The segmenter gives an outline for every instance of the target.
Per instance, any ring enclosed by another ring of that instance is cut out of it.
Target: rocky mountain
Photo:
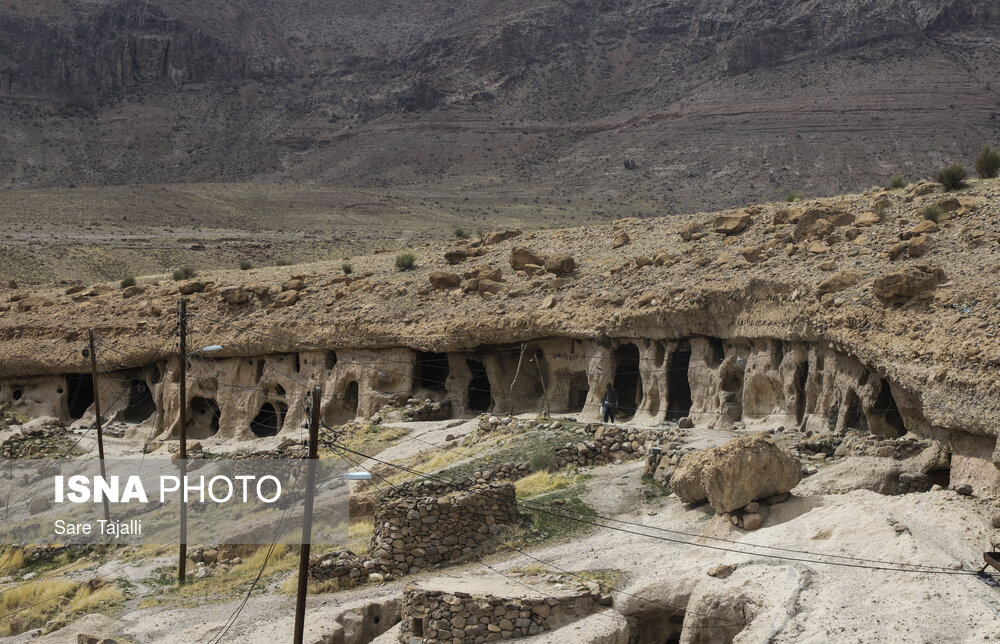
[[[801,1],[613,0],[569,2],[526,0],[320,2],[316,0],[39,0],[0,0],[0,185],[17,186],[265,179],[368,186],[389,185],[483,193],[654,200],[669,212],[775,198],[791,190],[820,195],[883,182],[889,174],[926,175],[947,159],[968,160],[984,142],[999,140],[997,51],[1000,2],[980,0],[871,0],[864,2]]]

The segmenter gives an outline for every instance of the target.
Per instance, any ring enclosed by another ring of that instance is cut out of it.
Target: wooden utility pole
[[[314,496],[316,460],[318,456],[318,443],[321,391],[318,386],[313,388],[308,454],[303,517],[302,542],[300,546],[300,555],[293,644],[302,644],[304,632],[304,616],[306,604],[312,521]]]
[[[538,356],[536,355],[532,360],[534,361],[538,370],[539,377],[543,392],[545,416],[549,418],[551,417],[546,387]]]
[[[179,443],[180,474],[182,482],[180,504],[180,538],[178,572],[178,584],[184,584],[186,575],[187,523],[187,509],[183,491],[187,470],[186,458],[187,400],[186,384],[187,354],[186,343],[187,321],[186,300],[181,298],[179,306]]]
[[[104,448],[99,389],[95,341],[93,329],[89,329],[88,333],[89,339],[89,349],[95,412],[96,414],[96,427],[101,476],[107,482],[107,477],[105,463],[105,453]],[[110,509],[108,497],[104,494],[103,501],[104,517],[106,522],[110,523]]]
[[[521,369],[522,361],[525,353],[526,345],[522,342],[519,358],[514,376],[510,384],[509,393],[509,411],[508,416],[513,416],[513,388]]]

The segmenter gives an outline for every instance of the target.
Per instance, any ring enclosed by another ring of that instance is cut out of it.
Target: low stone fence
[[[585,440],[578,443],[568,443],[563,447],[557,449],[555,454],[558,467],[602,465],[621,460],[635,460],[643,457],[652,444],[668,440],[676,440],[687,433],[680,429],[645,430],[632,427],[596,424],[587,425],[585,432],[593,434],[593,440]]]
[[[408,585],[403,596],[402,626],[398,640],[404,644],[414,641],[431,643],[444,642],[485,642],[519,638],[543,633],[588,615],[595,610],[595,603],[589,591],[585,590],[563,596],[524,598],[499,597],[492,595],[474,596],[468,593],[428,590]]]

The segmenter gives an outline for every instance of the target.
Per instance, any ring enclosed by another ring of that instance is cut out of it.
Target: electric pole
[[[318,448],[319,420],[321,392],[318,386],[313,389],[307,466],[303,515],[302,542],[300,546],[300,556],[293,644],[302,644],[304,632],[304,622],[306,603],[313,508],[315,479],[315,470]]]
[[[88,333],[89,339],[89,352],[91,368],[93,394],[96,417],[96,428],[100,467],[102,479],[107,480],[101,413],[95,341],[93,329],[89,329]],[[105,521],[110,525],[110,517],[109,500],[105,494],[103,497],[103,508]]]
[[[182,492],[180,500],[180,538],[178,572],[178,584],[184,584],[186,575],[187,520],[186,503],[183,492],[185,488],[183,483],[186,479],[187,467],[186,460],[187,456],[186,443],[187,409],[186,374],[187,364],[186,335],[187,315],[185,298],[181,298],[179,305],[179,400],[180,404],[179,413],[179,453],[182,487]]]

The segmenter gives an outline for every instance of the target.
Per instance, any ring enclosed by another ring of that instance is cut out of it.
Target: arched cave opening
[[[692,399],[689,378],[689,371],[691,356],[691,350],[689,344],[683,342],[670,356],[667,369],[668,390],[667,411],[666,419],[676,421],[689,415],[692,404]]]
[[[848,391],[845,402],[844,423],[844,429],[855,429],[867,431],[867,423],[861,409],[861,402],[856,391],[852,389]]]
[[[337,356],[336,352],[331,350],[326,352],[325,357],[325,367],[327,371],[332,370],[336,366],[337,362]]]
[[[880,386],[874,409],[870,410],[872,419],[880,421],[871,423],[871,431],[884,438],[897,438],[904,435],[907,431],[898,407],[893,395],[888,381],[882,380]]]
[[[66,376],[67,388],[67,394],[68,412],[71,419],[80,419],[86,411],[94,402],[93,380],[91,374],[82,375],[72,374]]]
[[[157,410],[156,404],[148,385],[146,381],[142,379],[134,379],[129,383],[128,394],[128,399],[125,408],[122,413],[122,421],[130,423],[140,423],[151,417]]]
[[[419,388],[430,390],[445,390],[447,379],[449,375],[449,362],[446,354],[429,352],[418,352],[416,361],[415,376],[416,383]]]
[[[639,620],[634,633],[630,641],[636,644],[679,644],[683,627],[684,615],[683,611],[664,610]]]
[[[250,428],[253,434],[258,437],[266,437],[276,435],[280,429],[281,423],[281,417],[278,410],[272,403],[269,402],[262,405],[256,417],[251,421]]]
[[[583,412],[589,395],[589,382],[585,372],[577,372],[571,376],[569,386],[569,398],[566,411],[572,413],[578,413]]]
[[[725,351],[722,339],[710,337],[707,340],[709,344],[709,350],[706,359],[707,365],[711,368],[716,368],[721,365],[725,358]]]
[[[627,418],[635,414],[640,401],[642,386],[640,368],[640,356],[638,347],[632,343],[628,343],[617,348],[613,356],[615,368],[614,385],[618,395],[618,411]]]
[[[482,362],[474,360],[467,360],[467,365],[472,377],[468,389],[468,408],[472,411],[489,411],[493,403],[491,388],[490,383],[485,366]]]
[[[190,405],[190,412],[188,422],[187,434],[189,438],[207,438],[214,435],[218,432],[220,424],[220,409],[217,402],[213,399],[200,397],[192,397]]]

